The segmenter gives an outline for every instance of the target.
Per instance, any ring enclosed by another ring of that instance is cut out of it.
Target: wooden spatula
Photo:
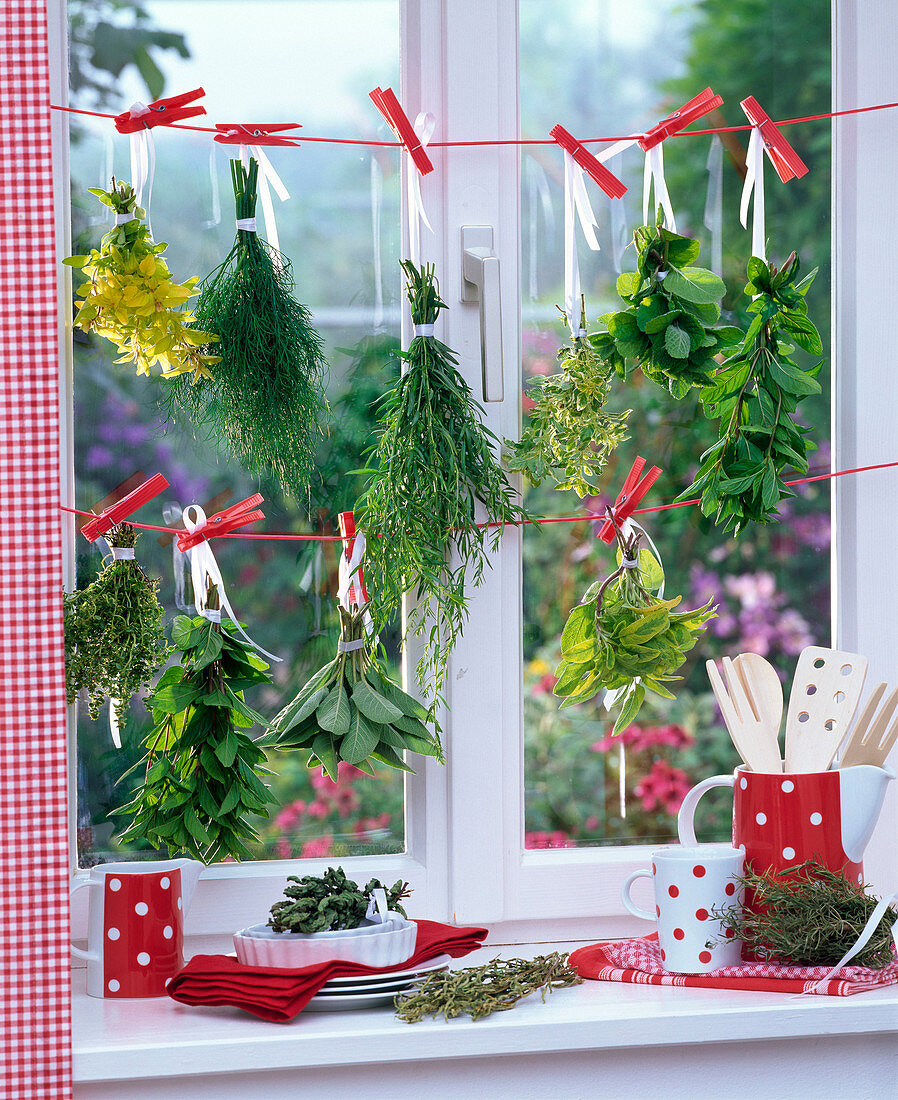
[[[786,772],[813,772],[827,770],[850,725],[862,692],[867,670],[867,659],[861,655],[812,646],[803,650],[799,657],[790,695],[785,732]]]
[[[886,683],[880,683],[871,695],[844,744],[840,756],[838,767],[842,768],[862,764],[883,765],[898,737],[898,721],[895,714],[898,703],[898,688],[892,692],[877,713],[879,705],[886,688]]]

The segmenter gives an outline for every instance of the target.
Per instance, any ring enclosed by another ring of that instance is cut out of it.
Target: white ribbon
[[[649,222],[649,203],[652,189],[654,185],[655,205],[661,205],[664,216],[664,225],[672,232],[676,232],[676,223],[664,173],[663,150],[663,141],[645,152],[643,196],[643,224],[655,224],[654,215]],[[606,162],[627,149],[637,144],[640,134],[630,138],[620,140],[609,147],[596,157],[602,163]]]
[[[528,181],[529,233],[528,237],[529,251],[528,276],[530,301],[535,302],[539,299],[538,277],[539,273],[539,211],[542,210],[544,227],[548,238],[554,236],[555,220],[551,191],[547,174],[543,166],[531,156],[526,160]]]
[[[844,966],[864,948],[871,938],[889,907],[894,901],[898,901],[898,891],[892,895],[882,898],[873,911],[853,947],[845,953],[838,963],[833,966],[827,974],[809,989],[803,990],[801,995],[808,993],[818,993],[839,971]],[[891,926],[891,932],[896,948],[898,948],[898,920]]]
[[[263,648],[246,634],[239,623],[227,597],[222,575],[209,542],[204,539],[186,551],[189,558],[196,610],[198,614],[214,622],[221,622],[220,611],[207,607],[208,587],[210,583],[216,587],[219,602],[245,641],[271,660],[277,662],[283,660]],[[198,505],[190,505],[181,513],[186,530],[192,533],[203,530],[207,521],[204,509]]]
[[[626,214],[625,199],[610,200],[612,255],[613,268],[616,274],[622,273],[624,252],[629,242],[630,237]]]
[[[108,706],[109,724],[111,737],[114,747],[119,750],[122,746],[120,727],[116,711],[117,701],[110,697]]]
[[[723,145],[718,135],[712,135],[706,166],[709,178],[703,221],[705,227],[711,235],[711,270],[722,278],[722,221],[723,171]]]
[[[135,547],[125,547],[111,546],[110,549],[114,560],[135,560]]]
[[[369,896],[365,919],[378,924],[387,922],[391,919],[389,914],[386,893],[383,888],[376,888]]]
[[[421,191],[420,174],[410,153],[406,151],[404,155],[406,172],[408,217],[409,217],[409,256],[412,263],[419,267],[421,262],[421,223],[433,234],[433,229],[426,212]],[[435,116],[429,112],[420,112],[413,125],[422,147],[426,148],[433,135],[435,127]]]
[[[752,233],[752,255],[766,262],[765,200],[764,185],[764,160],[765,148],[763,138],[759,128],[753,126],[746,157],[746,175],[743,188],[740,207],[740,220],[743,227],[747,227],[748,206],[754,189],[754,199]]]
[[[151,236],[150,206],[155,169],[155,146],[152,130],[142,126],[139,130],[130,133],[130,157],[131,183],[136,195],[137,205],[146,209],[146,222]],[[130,117],[136,119],[151,113],[150,108],[138,100],[130,106]],[[146,199],[144,202],[144,189],[146,189]]]
[[[350,558],[342,549],[339,558],[338,583],[338,602],[347,611],[351,611],[353,596],[357,607],[363,606],[361,585],[359,579],[359,570],[365,554],[366,544],[364,533],[357,531]],[[373,630],[373,623],[370,613],[366,608],[363,618],[366,631],[370,636]]]
[[[173,574],[175,593],[175,606],[179,611],[187,612],[189,608],[186,601],[185,586],[185,568],[186,560],[185,556],[180,550],[177,543],[177,537],[173,535],[172,540]],[[182,508],[178,502],[170,502],[165,504],[162,511],[164,523],[171,528],[182,517]]]
[[[413,337],[433,337],[435,332],[435,323],[423,323],[413,325]]]
[[[280,266],[279,240],[270,190],[273,189],[282,202],[290,198],[289,193],[272,165],[263,148],[258,145],[240,145],[240,156],[244,167],[248,172],[250,155],[256,160],[258,165],[258,196],[262,206],[265,228],[265,239],[278,254],[275,258],[276,265]]]
[[[372,155],[370,173],[370,190],[372,225],[374,294],[373,325],[375,332],[379,334],[384,330],[384,308],[381,233],[381,216],[383,185],[383,173],[376,155]]]
[[[598,226],[590,201],[585,182],[584,171],[566,150],[564,156],[564,256],[565,278],[565,312],[572,335],[576,336],[580,331],[581,311],[581,286],[575,218],[575,212],[590,250],[599,251],[600,246],[595,232]]]
[[[218,145],[213,140],[210,144],[209,166],[210,182],[211,204],[210,219],[202,223],[202,229],[211,229],[217,227],[221,221],[221,210],[218,174],[216,168],[216,152]]]

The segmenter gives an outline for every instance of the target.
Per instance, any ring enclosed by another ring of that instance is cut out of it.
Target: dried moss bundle
[[[63,595],[67,700],[72,703],[83,688],[88,694],[90,715],[95,720],[106,697],[113,701],[117,719],[121,722],[131,697],[148,684],[168,655],[163,632],[163,610],[157,597],[158,582],[147,577],[136,560],[108,559],[96,579],[87,588]],[[110,547],[133,548],[138,536],[131,525],[122,523],[105,535]]]
[[[322,386],[326,365],[322,353],[322,339],[312,326],[310,311],[294,298],[291,265],[249,228],[238,228],[235,243],[222,265],[204,280],[195,311],[197,324],[220,335],[215,349],[220,358],[213,377],[193,385],[174,379],[167,400],[172,415],[184,409],[198,426],[205,426],[212,435],[226,439],[246,470],[258,476],[274,475],[289,494],[309,486],[316,444],[322,435],[326,404]],[[252,158],[247,171],[238,159],[231,162],[238,222],[255,217],[258,165]]]
[[[753,896],[753,911],[735,906],[712,910],[712,916],[733,932],[756,958],[778,963],[811,966],[834,966],[852,948],[877,905],[877,899],[839,875],[812,860],[777,873],[748,871],[740,880]],[[851,961],[852,965],[879,969],[894,961],[891,927],[898,919],[898,910],[889,906],[865,948]]]
[[[396,1015],[408,1023],[418,1022],[426,1016],[442,1017],[448,1020],[463,1014],[477,1021],[495,1012],[514,1008],[520,1000],[537,991],[541,991],[542,1000],[555,989],[581,985],[584,979],[568,964],[568,954],[555,953],[531,959],[497,959],[482,966],[431,974],[413,991],[395,997]]]
[[[401,901],[411,893],[407,883],[399,880],[389,889],[376,878],[370,880],[363,889],[347,878],[342,868],[329,867],[322,876],[288,876],[288,881],[297,884],[285,887],[286,899],[272,905],[268,925],[278,932],[314,933],[324,931],[358,928],[365,918],[371,893],[377,889],[385,889],[388,909],[406,917]]]

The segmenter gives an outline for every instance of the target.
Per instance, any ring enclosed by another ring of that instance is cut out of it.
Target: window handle
[[[501,402],[504,398],[500,277],[499,258],[493,254],[493,229],[489,226],[461,226],[462,272],[461,301],[465,303],[479,302],[481,363],[483,398],[484,402]]]

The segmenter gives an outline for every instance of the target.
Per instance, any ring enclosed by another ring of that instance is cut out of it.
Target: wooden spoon
[[[782,761],[778,741],[784,705],[782,686],[777,673],[773,666],[761,655],[753,653],[744,653],[736,656],[733,663],[755,712],[766,729],[765,752],[769,766],[764,771],[782,772]]]

